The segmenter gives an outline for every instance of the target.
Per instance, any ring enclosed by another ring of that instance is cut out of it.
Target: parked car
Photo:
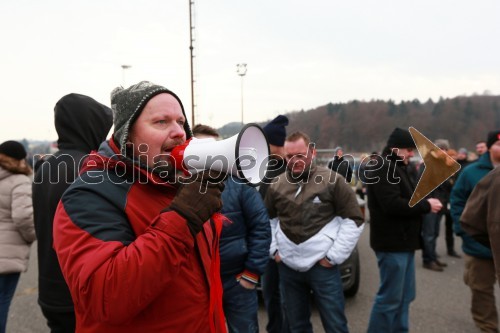
[[[360,259],[358,250],[357,245],[351,254],[345,262],[340,265],[340,271],[343,285],[343,289],[345,297],[353,297],[358,291],[360,283]],[[365,200],[361,199],[357,193],[356,196],[363,216],[366,221],[366,204]]]
[[[340,270],[343,285],[343,289],[345,297],[351,297],[355,296],[359,289],[360,281],[360,262],[359,253],[356,245],[356,247],[345,262],[341,264],[339,268]]]

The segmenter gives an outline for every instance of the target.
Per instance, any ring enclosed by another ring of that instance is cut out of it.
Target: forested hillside
[[[347,151],[353,152],[370,151],[378,151],[382,149],[391,131],[396,127],[407,128],[412,125],[430,139],[444,138],[449,140],[453,148],[465,147],[472,150],[477,140],[486,139],[487,132],[494,129],[500,129],[500,96],[482,95],[441,99],[436,102],[429,100],[423,103],[418,100],[396,102],[379,100],[370,102],[356,101],[335,104],[330,103],[311,110],[288,113],[290,121],[288,132],[300,129],[308,133],[319,148],[333,148],[340,145]],[[228,134],[221,128],[221,133]],[[228,125],[226,129],[232,127]]]

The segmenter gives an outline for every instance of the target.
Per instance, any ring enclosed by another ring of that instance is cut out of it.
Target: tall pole
[[[193,32],[194,26],[193,28],[192,11],[192,7],[194,4],[194,0],[189,0],[189,13],[190,35],[190,60],[191,82],[191,103],[192,109],[191,107],[192,115],[191,126],[195,126],[195,111],[194,90],[194,74],[193,61],[194,57],[193,52],[194,47],[193,46]]]
[[[243,93],[243,79],[244,75],[241,75],[241,124],[244,125],[244,110]]]
[[[129,65],[123,64],[122,66],[121,64],[122,70],[122,87],[126,88],[126,83],[125,74],[126,70],[132,67],[133,66]]]
[[[241,64],[237,64],[237,73],[241,78],[241,120],[242,126],[244,123],[244,111],[243,92],[243,78],[246,74],[247,70],[247,64],[245,63],[239,63]]]

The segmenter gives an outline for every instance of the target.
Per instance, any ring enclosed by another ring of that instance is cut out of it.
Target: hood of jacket
[[[113,120],[112,110],[108,107],[87,96],[73,93],[61,98],[56,104],[54,109],[55,115],[55,127],[58,134],[58,148],[61,150],[77,150],[87,153],[93,150],[97,150],[100,144],[106,137],[112,126]]]
[[[493,165],[491,161],[490,154],[491,153],[487,152],[482,155],[479,158],[476,162],[478,167],[488,169],[490,170],[493,169]]]

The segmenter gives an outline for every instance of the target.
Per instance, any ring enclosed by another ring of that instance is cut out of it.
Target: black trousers
[[[58,312],[47,309],[43,307],[41,309],[44,316],[47,320],[47,324],[51,331],[51,333],[74,333],[76,326],[76,320],[74,312]]]
[[[453,252],[455,251],[454,246],[454,238],[453,225],[453,221],[451,215],[449,211],[448,210],[445,214],[445,236],[447,249],[448,253]]]

